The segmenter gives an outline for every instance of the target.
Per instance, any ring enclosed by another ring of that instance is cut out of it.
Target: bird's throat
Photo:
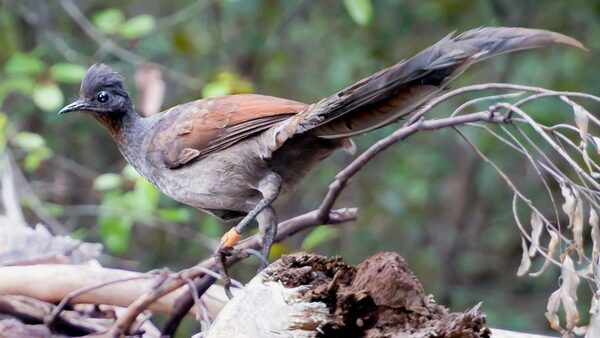
[[[92,113],[91,115],[105,127],[109,132],[112,137],[117,140],[123,136],[123,134],[128,132],[128,129],[134,129],[135,125],[141,117],[134,111],[122,113],[123,114],[113,113],[108,114],[104,113]]]
[[[142,137],[143,137],[143,132],[141,132],[142,117],[138,115],[135,111],[131,110],[122,114],[102,114],[92,113],[92,116],[102,124],[108,131],[111,136],[116,142],[119,149],[127,159],[129,162],[132,155],[131,151],[136,152]]]

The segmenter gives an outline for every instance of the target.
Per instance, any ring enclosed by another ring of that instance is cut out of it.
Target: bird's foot
[[[220,275],[223,286],[226,294],[229,299],[233,298],[233,295],[231,291],[231,279],[228,274],[227,269],[227,258],[242,259],[249,257],[251,255],[257,256],[261,261],[261,265],[268,265],[267,259],[259,252],[251,248],[237,249],[233,248],[233,245],[240,239],[240,234],[233,228],[221,238],[221,242],[214,254],[215,261],[217,270]]]

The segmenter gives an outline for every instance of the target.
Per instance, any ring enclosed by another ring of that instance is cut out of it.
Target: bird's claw
[[[248,248],[246,249],[236,249],[231,247],[225,246],[223,241],[218,247],[214,254],[217,270],[220,275],[225,293],[229,299],[233,299],[233,295],[231,291],[231,279],[228,274],[227,269],[227,258],[231,257],[238,259],[243,259],[253,255],[259,258],[262,264],[268,265],[268,261],[261,253],[256,250]]]

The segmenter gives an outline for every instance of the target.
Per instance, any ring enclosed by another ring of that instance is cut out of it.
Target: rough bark
[[[339,258],[329,258],[301,253],[283,257],[254,278],[237,296],[224,307],[209,331],[207,338],[254,337],[299,337],[303,338],[324,337],[363,337],[367,338],[382,337],[445,337],[460,338],[483,337],[518,338],[541,336],[489,329],[480,303],[462,313],[453,313],[443,306],[436,304],[432,296],[426,294],[421,284],[412,273],[403,259],[395,253],[381,253],[367,259],[356,267],[347,265]]]

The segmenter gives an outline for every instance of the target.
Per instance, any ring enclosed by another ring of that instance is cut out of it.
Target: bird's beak
[[[60,115],[71,112],[82,111],[90,111],[92,107],[88,104],[82,100],[78,100],[61,109],[58,113]]]

